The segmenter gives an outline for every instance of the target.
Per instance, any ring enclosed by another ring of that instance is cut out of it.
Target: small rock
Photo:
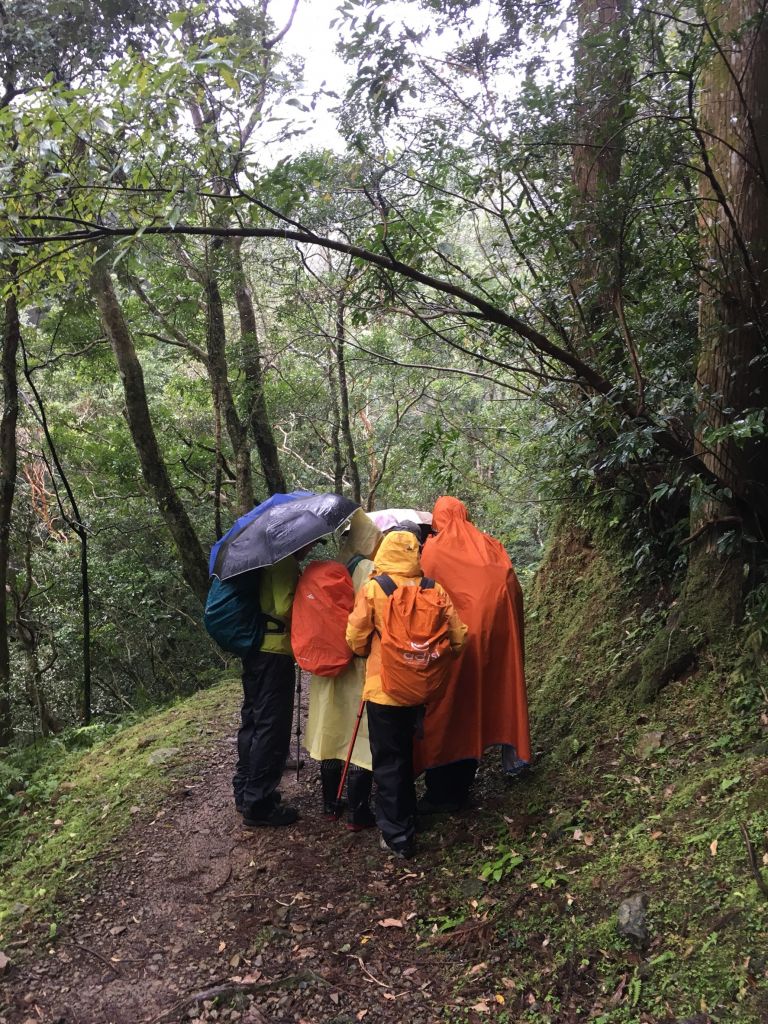
[[[117,936],[121,934],[125,931],[127,926],[123,925],[116,925],[109,929],[109,933],[113,936]]]
[[[153,751],[149,756],[146,763],[151,766],[158,765],[166,762],[179,752],[180,748],[174,747],[160,747]]]
[[[648,906],[648,898],[646,894],[640,893],[632,896],[622,902],[618,910],[618,930],[619,934],[636,940],[643,944],[649,940],[649,933],[646,923],[646,914]]]
[[[637,749],[638,757],[642,760],[648,760],[662,745],[664,737],[663,731],[649,731],[639,738]]]

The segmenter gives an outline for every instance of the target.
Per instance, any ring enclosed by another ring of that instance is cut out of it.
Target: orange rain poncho
[[[500,542],[479,530],[469,520],[465,505],[457,499],[443,496],[438,499],[433,510],[433,527],[438,533],[427,540],[421,558],[424,574],[440,582],[451,596],[458,614],[468,627],[467,643],[452,669],[452,676],[444,695],[426,710],[423,740],[414,741],[415,768],[417,772],[464,759],[479,759],[489,745],[513,745],[518,759],[530,763],[531,755],[527,699],[524,673],[523,596],[510,559]]]

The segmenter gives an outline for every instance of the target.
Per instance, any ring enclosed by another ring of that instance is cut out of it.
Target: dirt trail
[[[282,789],[285,798],[299,807],[303,820],[288,829],[244,830],[232,806],[230,782],[234,760],[234,707],[219,727],[217,739],[179,774],[180,781],[154,819],[135,822],[95,868],[89,890],[64,910],[59,933],[50,948],[28,953],[7,979],[0,1024],[150,1024],[187,1020],[295,1021],[307,1024],[382,1020],[429,1024],[437,1020],[451,990],[446,951],[420,947],[417,937],[416,893],[445,839],[434,835],[417,862],[395,863],[379,850],[376,830],[355,835],[320,817],[316,767],[308,762],[297,784],[294,772],[285,772]],[[211,989],[224,989],[219,1007],[199,995]]]

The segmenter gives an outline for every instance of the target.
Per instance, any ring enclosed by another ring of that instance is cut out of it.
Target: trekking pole
[[[355,726],[342,773],[336,799],[335,820],[339,821],[342,796],[355,743],[357,738],[365,704],[364,698],[360,703]]]
[[[301,766],[301,746],[300,742],[301,734],[301,679],[302,671],[300,665],[296,662],[296,693],[297,697],[296,736],[297,749],[296,750],[296,781],[299,782],[299,774]]]

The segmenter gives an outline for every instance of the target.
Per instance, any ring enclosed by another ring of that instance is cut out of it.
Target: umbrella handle
[[[338,820],[340,813],[341,802],[344,786],[347,776],[352,754],[358,734],[365,703],[363,698],[360,703],[352,738],[348,750],[346,759],[342,773],[336,799],[336,804],[335,819]]]

